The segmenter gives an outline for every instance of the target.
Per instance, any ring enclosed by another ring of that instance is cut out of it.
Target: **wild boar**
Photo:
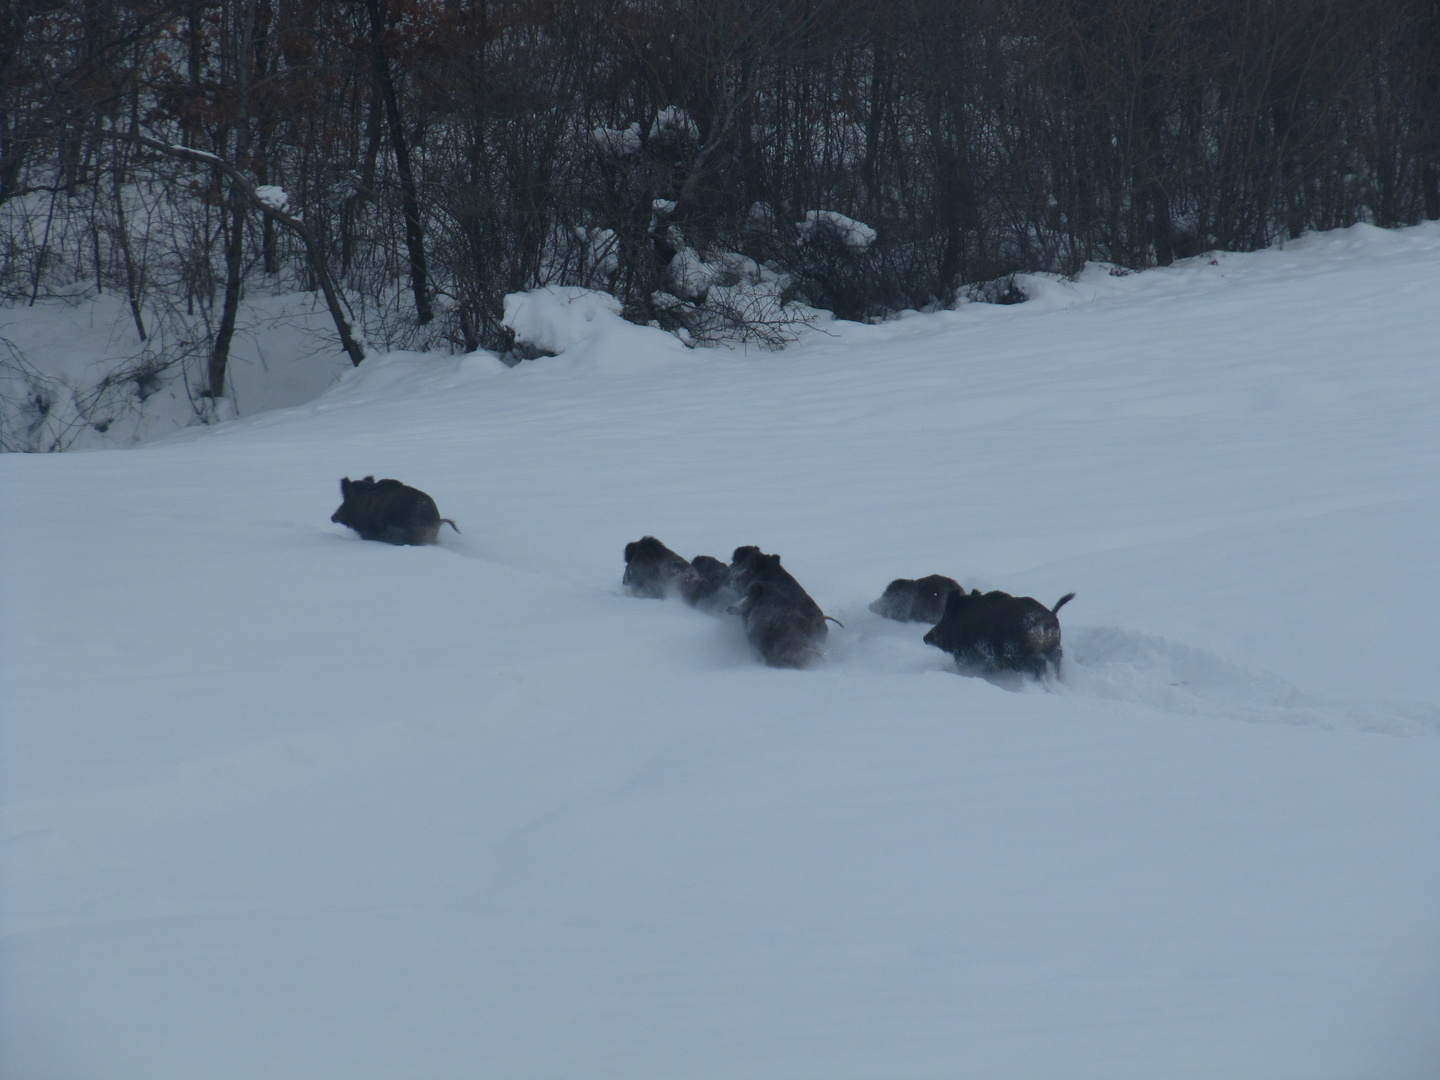
[[[628,543],[624,550],[625,568],[621,584],[635,596],[662,599],[674,594],[683,594],[686,589],[692,587],[698,576],[690,563],[652,536],[645,536],[641,540]]]
[[[748,597],[752,585],[758,582],[767,583],[780,592],[792,597],[798,609],[823,621],[826,617],[823,612],[793,576],[781,566],[781,557],[777,554],[767,554],[752,544],[735,549],[730,567],[731,579],[738,590]]]
[[[392,479],[375,480],[372,475],[356,481],[344,477],[340,483],[343,501],[330,520],[355,530],[363,539],[380,541],[398,545],[422,545],[436,542],[441,524],[448,524],[458,533],[458,528],[452,520],[440,517],[437,505],[429,494]]]
[[[924,641],[951,654],[962,673],[985,675],[1006,671],[1016,671],[1042,679],[1048,670],[1058,676],[1062,659],[1061,634],[1057,613],[1075,594],[1066,594],[1050,609],[1031,597],[1016,597],[998,590],[983,594],[976,590],[967,595],[962,589],[948,595],[941,620],[924,636]]]
[[[819,645],[825,640],[828,630],[825,619],[811,601],[809,605],[803,603],[808,597],[773,581],[755,580],[749,584],[745,598],[738,607],[749,642],[766,664],[773,667],[802,668],[820,656]]]
[[[869,610],[886,618],[904,622],[923,622],[933,625],[941,620],[947,598],[952,593],[965,591],[954,579],[940,575],[932,575],[919,579],[895,579],[887,587],[881,597],[869,605]]]
[[[732,583],[730,567],[725,563],[709,555],[699,555],[690,561],[694,576],[682,583],[681,595],[688,604],[708,612],[724,612],[740,599],[740,594]]]

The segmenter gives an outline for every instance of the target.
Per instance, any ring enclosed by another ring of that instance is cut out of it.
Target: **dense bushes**
[[[857,317],[952,300],[965,285],[1035,268],[1070,273],[1094,258],[1139,268],[1214,247],[1243,249],[1364,219],[1386,227],[1440,216],[1440,0],[408,0],[17,0],[0,13],[0,282],[10,296],[33,295],[48,274],[91,278],[130,297],[139,327],[147,292],[164,291],[168,310],[209,311],[212,389],[223,388],[225,337],[241,287],[267,275],[312,287],[333,272],[369,340],[388,344],[508,347],[500,309],[504,294],[548,282],[612,290],[629,315],[703,338],[748,333],[771,345],[782,341],[792,298]],[[282,188],[317,242],[310,253],[223,170],[130,142],[135,133],[204,150],[238,166],[254,184]]]

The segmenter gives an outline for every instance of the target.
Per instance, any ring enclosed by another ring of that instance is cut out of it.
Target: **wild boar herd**
[[[736,548],[728,565],[709,555],[687,560],[650,535],[625,546],[622,584],[635,596],[654,598],[678,597],[703,611],[739,615],[749,642],[766,665],[799,668],[819,657],[828,632],[827,622],[834,622],[781,564],[780,556],[749,545]],[[935,575],[916,580],[895,579],[869,609],[894,620],[933,624],[923,640],[951,654],[962,672],[983,675],[1017,672],[1039,678],[1059,672],[1062,656],[1058,610],[1075,596],[1070,592],[1049,609],[1035,599],[998,592],[968,592],[951,578]]]
[[[660,599],[677,596],[689,605],[714,614],[739,616],[750,644],[768,666],[800,669],[821,656],[829,622],[839,622],[826,614],[782,564],[779,556],[749,545],[736,548],[728,564],[705,554],[688,561],[650,535],[625,545],[622,584],[633,596]],[[1070,592],[1049,608],[1033,598],[999,592],[968,591],[952,578],[934,574],[920,579],[895,579],[869,607],[872,612],[896,621],[932,624],[922,640],[951,654],[962,673],[982,675],[1016,672],[1038,678],[1059,674],[1062,655],[1058,610],[1076,595]],[[354,529],[362,538],[401,545],[434,544],[442,522],[459,531],[452,520],[443,518],[430,495],[392,479],[375,480],[372,476],[356,481],[341,479],[343,501],[330,520]]]
[[[661,599],[677,595],[695,607],[716,613],[737,614],[742,620],[748,640],[767,664],[778,667],[802,667],[820,655],[819,648],[826,638],[829,618],[781,564],[779,555],[766,554],[753,545],[736,548],[728,565],[711,556],[698,556],[690,562],[650,535],[624,547],[625,569],[621,583],[635,596]]]

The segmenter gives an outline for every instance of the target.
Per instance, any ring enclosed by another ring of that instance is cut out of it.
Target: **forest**
[[[782,347],[809,308],[861,320],[969,299],[1016,301],[1015,272],[1075,273],[1092,260],[1124,273],[1216,249],[1243,250],[1361,221],[1387,228],[1440,217],[1440,0],[321,0],[5,0],[0,6],[0,303],[32,303],[52,287],[82,284],[126,298],[140,339],[164,337],[167,360],[197,360],[209,396],[221,397],[241,297],[252,288],[315,290],[356,365],[371,347],[510,352],[517,346],[502,320],[505,295],[549,284],[586,286],[613,294],[630,320],[671,329],[690,344],[729,339]]]

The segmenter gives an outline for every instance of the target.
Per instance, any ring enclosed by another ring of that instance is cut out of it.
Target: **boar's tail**
[[[843,629],[845,625],[837,619],[828,615],[824,615],[823,618],[828,621],[834,623],[839,626]]]
[[[1075,597],[1076,593],[1072,592],[1062,597],[1051,609],[1052,614],[1058,613],[1059,609]]]
[[[442,518],[440,520],[442,524],[449,524],[454,531],[458,534],[460,531],[453,521],[454,520]]]

